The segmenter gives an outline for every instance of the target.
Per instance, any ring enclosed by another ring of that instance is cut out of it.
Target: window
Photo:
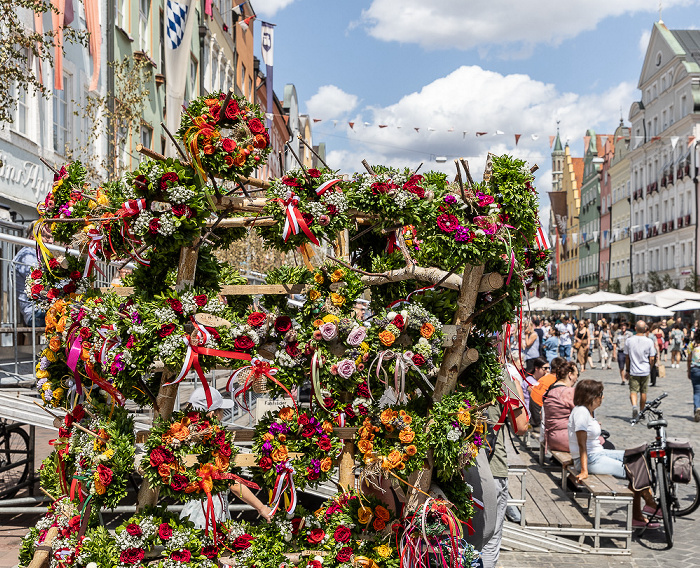
[[[680,118],[683,118],[687,113],[687,100],[686,95],[682,95],[680,101]]]
[[[139,0],[139,36],[138,38],[140,50],[147,53],[150,53],[150,35],[149,22],[151,5],[150,0]]]
[[[664,130],[668,127],[667,118],[667,112],[665,109],[662,113],[662,130]]]
[[[197,79],[198,65],[198,61],[192,56],[190,60],[189,74],[189,78],[191,98],[195,98],[198,91]]]
[[[165,45],[164,22],[164,14],[162,8],[159,11],[159,31],[160,53],[160,66],[159,64],[160,73],[164,75],[165,73]]]
[[[53,143],[54,151],[59,154],[64,155],[69,144],[69,137],[70,111],[69,107],[71,99],[70,93],[71,79],[70,75],[64,74],[63,82],[64,86],[63,90],[55,90],[53,96]]]
[[[116,25],[122,29],[122,30],[127,31],[126,28],[128,19],[126,17],[126,4],[127,0],[115,0]]]
[[[140,141],[142,145],[146,148],[152,149],[153,135],[153,129],[149,126],[145,124],[142,124],[140,130]]]
[[[15,100],[17,104],[14,115],[14,122],[12,128],[17,132],[24,135],[27,135],[28,103],[26,90],[14,84],[10,90],[10,97]]]
[[[246,70],[245,65],[241,64],[240,69],[240,76],[239,85],[241,90],[243,90],[245,86],[245,84]]]
[[[669,125],[673,125],[675,120],[674,113],[674,106],[672,103],[669,108]]]

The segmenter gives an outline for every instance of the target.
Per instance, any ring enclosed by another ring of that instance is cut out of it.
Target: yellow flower
[[[114,450],[111,448],[110,448],[101,455],[101,458],[106,461],[112,458],[114,454]]]
[[[364,352],[368,352],[369,350],[369,345],[368,343],[363,341],[360,345],[360,349]]]
[[[465,409],[460,409],[457,414],[457,417],[458,421],[468,427],[471,423],[471,415],[469,411]]]
[[[314,289],[309,292],[309,298],[311,301],[315,301],[321,297],[321,293],[317,290]]]
[[[53,399],[57,401],[62,399],[64,393],[64,389],[60,387],[57,387],[53,392]]]
[[[46,391],[50,389],[50,385],[51,386],[49,382],[45,382],[42,386],[42,390]]]
[[[105,194],[103,193],[98,191],[98,197],[97,202],[99,205],[106,206],[110,204],[109,200]]]
[[[340,281],[344,278],[345,274],[345,272],[341,269],[336,269],[331,276],[331,281],[335,283]]]
[[[341,306],[344,305],[346,300],[345,297],[336,293],[331,293],[331,300],[333,304],[337,306]]]
[[[369,524],[373,516],[372,508],[362,506],[358,511],[358,519],[359,523],[364,525]]]
[[[383,558],[387,558],[391,556],[392,550],[388,545],[381,545],[377,547],[376,546],[375,550],[379,556]]]
[[[314,281],[319,284],[322,284],[324,281],[324,277],[322,273],[320,272],[316,272],[314,276]]]
[[[46,357],[50,362],[54,362],[57,360],[57,356],[53,351],[49,349],[45,349],[42,353],[42,356]]]
[[[328,314],[322,318],[325,324],[331,322],[335,323],[339,321],[339,319],[336,315]]]
[[[40,379],[47,378],[51,377],[50,376],[50,374],[48,371],[39,369],[39,370],[36,371],[36,377]]]

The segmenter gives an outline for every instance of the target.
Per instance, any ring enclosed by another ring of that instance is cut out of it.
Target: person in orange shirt
[[[530,415],[530,422],[534,428],[539,428],[541,421],[541,410],[543,402],[542,398],[552,384],[557,381],[556,374],[557,369],[567,360],[560,357],[555,357],[550,363],[550,367],[549,372],[539,379],[538,384],[531,389],[530,394],[530,401],[529,405]]]

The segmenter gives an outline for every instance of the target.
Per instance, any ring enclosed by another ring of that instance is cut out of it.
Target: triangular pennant
[[[386,128],[389,125],[380,125],[382,124],[378,125],[380,129]]]
[[[233,11],[238,15],[240,16],[243,15],[243,6],[244,8],[246,2],[243,2],[233,7]]]
[[[314,118],[312,119],[314,123],[317,123],[323,120],[321,119]]]
[[[414,127],[414,130],[418,133],[420,129],[419,127]]]
[[[538,140],[539,136],[538,134],[531,134],[531,139],[534,141]]]
[[[517,146],[519,141],[521,137],[521,134],[515,134],[515,145]]]
[[[368,122],[364,122],[364,126],[367,127],[371,126],[372,125]]]
[[[688,136],[687,148],[688,147],[690,147],[695,139],[695,136]]]
[[[487,134],[487,132],[476,132],[476,136],[479,137],[480,137]]]
[[[670,139],[672,149],[675,149],[680,137],[678,136],[671,136]]]
[[[503,131],[497,130],[494,135],[494,136],[497,135],[503,135],[504,133]]]
[[[468,131],[463,131],[463,139],[465,139],[467,132]]]
[[[455,130],[454,127],[452,127],[448,129],[447,132],[453,132]]]
[[[337,126],[338,120],[333,120],[332,122],[333,124],[334,129]]]
[[[351,129],[354,129],[354,124],[356,123],[352,122],[348,122],[349,125]]]
[[[249,28],[250,23],[254,17],[255,16],[250,16],[239,22],[239,24],[243,30],[243,31],[247,31]]]
[[[428,127],[428,131],[435,131],[435,129],[431,127]]]
[[[653,142],[658,141],[662,138],[659,136],[655,136],[653,137],[652,137],[650,141]]]
[[[584,154],[588,152],[589,144],[590,146],[591,137],[592,136],[584,136]]]
[[[549,139],[549,143],[550,149],[552,148],[554,140],[555,140],[555,136],[551,136],[550,134]]]

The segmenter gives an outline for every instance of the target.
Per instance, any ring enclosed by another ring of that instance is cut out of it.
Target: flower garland
[[[302,489],[308,485],[315,486],[330,479],[334,467],[333,460],[339,456],[342,444],[333,431],[331,422],[320,422],[314,417],[290,407],[285,407],[274,413],[268,413],[256,424],[253,447],[253,451],[258,457],[258,470],[257,476],[261,477],[266,486],[273,488],[272,507],[276,509],[285,490],[289,489],[292,497],[290,507],[295,506],[296,489]],[[291,456],[298,453],[298,457]]]
[[[380,473],[391,473],[404,479],[413,472],[422,468],[427,455],[428,441],[424,426],[424,420],[415,413],[407,412],[404,407],[397,406],[386,408],[377,413],[365,418],[355,437],[355,445],[366,467],[366,475],[374,475]]]
[[[52,543],[52,548],[60,544],[62,540],[67,540],[76,533],[80,525],[80,519],[75,506],[68,497],[62,497],[51,503],[45,516],[37,522],[36,526],[31,528],[22,541],[19,554],[19,566],[27,566],[31,561],[38,546],[44,543],[49,531],[53,527],[58,528],[58,534]]]
[[[133,426],[133,416],[122,407],[116,407],[112,410],[105,406],[93,407],[97,414],[91,418],[79,403],[64,417],[64,424],[59,430],[58,438],[54,443],[54,451],[43,461],[40,471],[42,486],[54,495],[63,494],[80,506],[81,514],[85,511],[88,503],[92,503],[94,512],[104,508],[114,508],[127,495],[127,476],[133,469],[135,440]],[[91,435],[73,426],[79,424],[96,435]],[[107,418],[107,413],[111,413],[111,418]]]
[[[440,401],[435,403],[430,413],[431,417],[428,436],[428,442],[433,451],[433,456],[438,480],[448,481],[465,469],[472,465],[484,440],[481,435],[484,431],[482,418],[472,410],[475,406],[468,396],[461,394],[451,394],[443,397]]]
[[[265,243],[280,250],[288,251],[310,243],[318,245],[321,239],[332,242],[338,233],[350,226],[350,220],[348,216],[349,200],[347,184],[336,172],[311,168],[306,170],[295,169],[288,172],[280,179],[274,179],[266,193],[268,201],[264,209],[264,214],[272,217],[278,222],[268,227],[255,227]]]
[[[353,271],[335,264],[331,261],[325,263],[315,270],[311,277],[311,283],[313,287],[308,293],[307,300],[304,305],[303,312],[310,322],[318,318],[320,314],[331,314],[339,317],[354,315],[354,306],[356,301],[361,295],[365,287],[358,274]]]
[[[83,294],[89,289],[94,278],[83,278],[83,273],[86,263],[84,258],[69,255],[57,258],[49,257],[48,266],[44,266],[43,257],[38,264],[30,273],[25,282],[25,292],[30,300],[34,301],[36,307],[46,310],[54,300],[66,297]]]
[[[189,412],[176,412],[168,419],[157,418],[145,444],[148,460],[141,463],[144,474],[153,487],[159,488],[162,495],[184,502],[196,498],[209,500],[211,495],[227,490],[234,480],[241,480],[234,472],[233,459],[239,450],[233,445],[230,432],[221,429],[216,419],[209,417],[206,412],[191,411]]]
[[[263,166],[271,149],[269,135],[264,125],[264,115],[257,105],[249,103],[245,98],[234,95],[229,98],[222,92],[214,92],[193,100],[183,114],[177,136],[185,145],[200,176],[205,180],[208,173],[214,176],[235,181],[238,177],[250,175],[254,168]],[[221,107],[228,101],[226,108]]]
[[[64,348],[63,335],[67,324],[70,304],[66,300],[58,299],[48,309],[45,318],[46,324],[45,333],[49,344],[40,354],[39,361],[36,365],[36,374],[37,378],[36,387],[45,406],[57,407],[66,404],[66,394],[74,385],[73,375],[67,364],[67,359]]]

